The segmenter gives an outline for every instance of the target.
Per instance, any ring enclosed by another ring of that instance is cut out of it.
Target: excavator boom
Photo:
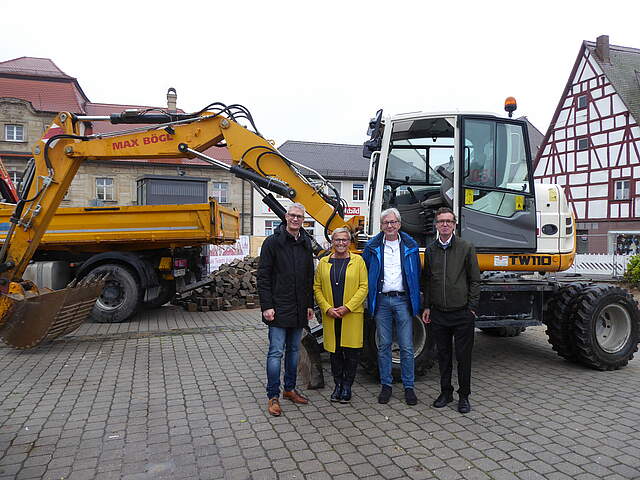
[[[233,115],[239,112],[253,124],[249,113],[240,106],[218,108],[220,104],[211,104],[217,107],[214,111],[203,110],[195,114],[178,114],[127,112],[109,117],[78,117],[66,112],[60,113],[34,149],[34,164],[25,176],[25,199],[18,198],[8,234],[0,252],[0,339],[16,348],[30,348],[42,342],[70,332],[86,319],[96,298],[100,294],[105,278],[89,278],[62,291],[42,292],[31,282],[22,280],[22,275],[35,253],[56,211],[83,161],[88,160],[174,158],[178,157],[199,158],[231,171],[234,175],[247,180],[270,201],[276,211],[282,212],[282,207],[266,190],[274,192],[304,204],[308,213],[329,231],[342,226],[361,228],[361,222],[343,220],[343,204],[337,194],[335,198],[327,194],[330,184],[316,172],[317,181],[310,181],[311,176],[300,173],[303,167],[284,157],[266,139],[236,122]],[[91,123],[96,121],[145,125],[111,134],[93,135],[89,133]],[[229,166],[202,153],[214,145],[225,145],[232,156],[233,165]]]

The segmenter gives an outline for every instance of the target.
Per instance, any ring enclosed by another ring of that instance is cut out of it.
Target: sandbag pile
[[[208,311],[227,310],[246,308],[255,308],[259,307],[256,284],[257,280],[257,270],[259,257],[246,257],[242,260],[237,259],[227,264],[221,265],[218,270],[211,273],[202,286],[190,292],[178,302],[187,310],[191,312],[199,311],[204,312]]]

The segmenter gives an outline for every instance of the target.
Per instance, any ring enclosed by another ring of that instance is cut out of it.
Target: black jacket
[[[262,311],[273,308],[275,312],[275,319],[271,322],[264,321],[267,325],[288,328],[302,328],[308,326],[307,313],[307,308],[313,308],[313,288],[314,270],[312,249],[310,240],[302,230],[297,240],[287,232],[284,223],[279,226],[275,232],[264,241],[261,251],[257,275],[257,286]]]
[[[438,239],[428,246],[425,252],[423,275],[424,295],[424,308],[434,308],[441,311],[453,311],[468,308],[477,312],[480,292],[480,272],[474,246],[459,238],[454,235],[448,247],[444,249]]]

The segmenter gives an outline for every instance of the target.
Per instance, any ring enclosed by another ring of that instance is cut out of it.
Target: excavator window
[[[465,135],[464,162],[465,206],[471,209],[502,217],[512,217],[516,212],[525,209],[521,195],[530,193],[529,173],[524,140],[525,134],[521,125],[502,123],[491,120],[467,119],[465,123]]]
[[[434,236],[433,214],[438,207],[449,204],[445,192],[450,190],[453,169],[454,147],[454,129],[446,118],[421,118],[417,119],[395,122],[393,126],[385,176],[382,208],[395,207],[402,213],[402,229],[412,235],[421,245],[425,245]]]

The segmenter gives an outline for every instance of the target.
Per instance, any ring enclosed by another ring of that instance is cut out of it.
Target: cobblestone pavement
[[[492,338],[478,332],[475,351],[472,404],[475,410],[462,416],[453,407],[436,410],[429,405],[437,393],[437,373],[434,369],[415,384],[420,403],[410,408],[404,402],[398,385],[388,406],[376,404],[378,387],[372,378],[359,371],[352,406],[329,403],[330,388],[307,392],[312,402],[305,407],[283,402],[284,415],[273,419],[265,411],[264,371],[267,333],[255,311],[188,313],[173,306],[142,314],[134,323],[114,325],[87,324],[70,337],[30,351],[16,351],[0,346],[0,479],[156,479],[160,478],[301,479],[411,478],[416,479],[640,479],[640,360],[635,360],[625,369],[613,372],[598,372],[565,362],[553,353],[541,328],[531,328],[517,338]],[[328,360],[323,361],[327,379]]]

